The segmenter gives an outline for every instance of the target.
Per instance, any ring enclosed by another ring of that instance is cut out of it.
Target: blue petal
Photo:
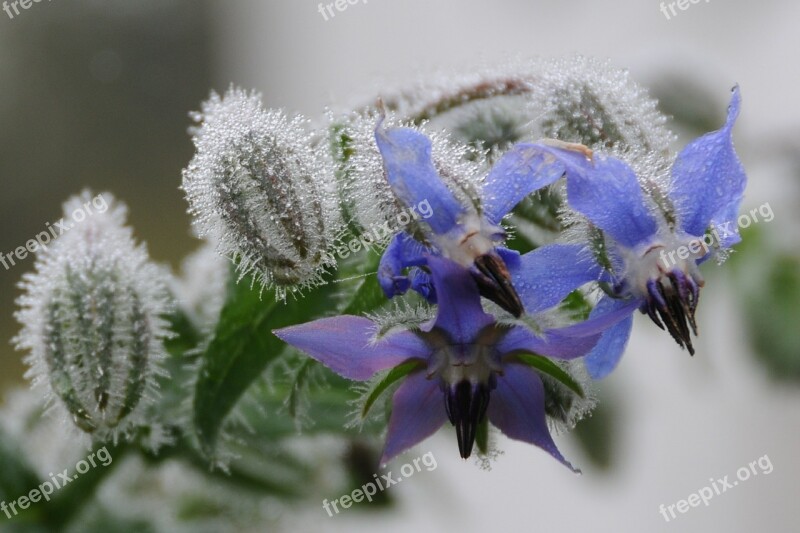
[[[724,249],[730,248],[742,241],[737,222],[741,199],[730,204],[720,213],[711,220],[711,225],[718,236],[719,245]]]
[[[521,257],[520,253],[515,250],[508,249],[500,246],[496,246],[495,249],[496,253],[498,254],[505,264],[507,268],[511,271],[519,268],[521,264]]]
[[[375,132],[376,142],[382,156],[387,179],[396,196],[408,207],[415,207],[427,201],[430,206],[431,216],[424,220],[436,234],[445,234],[455,226],[464,209],[441,180],[433,164],[431,157],[431,142],[425,135],[408,128],[394,128],[386,130],[379,124]]]
[[[399,454],[430,436],[444,424],[446,416],[442,394],[438,380],[427,380],[425,372],[419,371],[409,375],[393,396],[393,404],[386,441],[380,464],[385,464]]]
[[[487,411],[489,421],[510,438],[523,441],[539,447],[574,471],[577,471],[561,454],[551,436],[547,424],[544,404],[545,394],[541,379],[530,368],[517,364],[509,364],[504,367],[504,374],[498,377],[497,387],[491,394]]]
[[[589,335],[577,336],[579,335],[569,336],[560,334],[558,330],[548,330],[540,337],[525,327],[515,326],[508,331],[496,345],[496,351],[503,357],[515,352],[524,352],[538,354],[560,359],[572,359],[586,355],[596,344],[600,336],[599,332]]]
[[[430,349],[416,334],[406,331],[393,334],[373,343],[375,324],[366,318],[347,315],[325,318],[303,324],[275,330],[274,334],[292,346],[302,351],[343,377],[355,380],[365,380],[382,370],[393,367],[409,359],[427,360],[430,355]]]
[[[411,282],[411,289],[421,295],[428,303],[435,304],[437,303],[437,296],[431,276],[426,272],[420,268],[412,268],[408,275]]]
[[[546,330],[541,337],[524,327],[514,327],[499,341],[496,347],[498,353],[503,356],[516,351],[525,351],[560,359],[572,359],[592,353],[606,331],[615,327],[619,322],[628,318],[642,303],[638,300],[615,300],[607,298],[600,302],[587,320],[567,327]]]
[[[622,245],[630,248],[647,241],[656,233],[657,227],[656,221],[646,205],[644,196],[634,171],[624,162],[612,157],[607,157],[597,154],[590,160],[581,152],[537,143],[538,149],[556,158],[551,164],[564,169],[567,175],[567,194],[569,204]]]
[[[427,251],[425,247],[405,232],[401,232],[394,237],[382,255],[379,265],[377,277],[383,291],[388,298],[403,294],[412,286],[412,282],[408,276],[404,274],[404,270],[409,267],[422,265],[426,263],[425,255]]]
[[[574,290],[588,282],[600,280],[602,269],[595,261],[586,259],[585,249],[582,245],[560,244],[550,244],[523,255],[520,259],[518,267],[512,270],[512,279],[514,286],[528,313],[533,314],[555,306]]]
[[[589,375],[595,379],[600,379],[611,373],[617,365],[622,356],[630,336],[634,316],[631,314],[605,331],[595,347],[587,356],[584,361]],[[605,315],[612,315],[625,305],[623,301],[604,298],[598,304],[592,312],[589,318]]]
[[[485,215],[490,222],[497,224],[522,200],[531,193],[553,183],[563,175],[564,170],[562,166],[549,164],[550,160],[537,146],[525,143],[519,143],[514,146],[500,158],[490,171],[483,189],[483,199],[482,204]]]
[[[712,221],[716,225],[732,222],[731,229],[736,229],[736,235],[722,244],[725,246],[738,241],[738,230],[736,224],[736,219],[746,184],[746,175],[733,146],[732,130],[739,113],[741,98],[737,85],[733,90],[726,123],[720,130],[706,134],[687,145],[678,156],[672,168],[672,185],[671,198],[680,216],[683,231],[695,236],[702,236]]]
[[[431,256],[428,260],[438,301],[437,316],[433,326],[447,331],[454,343],[465,344],[471,343],[476,334],[484,327],[494,322],[494,318],[485,313],[481,305],[481,299],[477,285],[468,270],[452,261],[441,257]]]

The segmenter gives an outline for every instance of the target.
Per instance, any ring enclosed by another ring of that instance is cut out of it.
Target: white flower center
[[[496,242],[503,234],[503,229],[490,224],[478,214],[473,212],[466,215],[453,230],[446,234],[434,236],[435,244],[444,256],[465,267],[473,265],[476,258],[486,254],[493,250]]]
[[[708,248],[702,240],[688,235],[681,236],[671,233],[667,235],[661,235],[653,241],[637,249],[629,250],[623,249],[624,271],[622,279],[626,280],[629,289],[635,296],[646,297],[648,293],[648,281],[662,279],[673,271],[680,271],[695,281],[698,286],[703,286],[704,282],[697,265],[696,261],[701,258],[708,252]]]

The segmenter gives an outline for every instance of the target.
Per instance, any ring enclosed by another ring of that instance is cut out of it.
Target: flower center
[[[699,290],[705,283],[695,262],[708,251],[698,239],[688,240],[674,239],[671,247],[661,243],[651,245],[640,257],[627,257],[625,278],[629,289],[634,295],[645,300],[641,310],[647,314],[660,329],[668,331],[675,341],[693,355],[694,351],[691,339],[691,334],[697,335],[695,313],[699,297]]]
[[[439,379],[444,396],[445,409],[451,423],[456,429],[459,450],[462,458],[468,458],[471,454],[479,425],[485,417],[491,391],[496,387],[496,374],[502,373],[502,366],[493,356],[493,346],[502,330],[490,326],[479,333],[475,343],[465,344],[451,343],[443,332],[434,330],[426,335],[427,340],[434,345],[434,353],[427,377]]]
[[[455,229],[444,235],[434,235],[433,238],[442,255],[465,267],[470,267],[478,257],[488,253],[493,250],[496,242],[504,237],[503,229],[486,223],[480,215],[474,212],[470,212],[461,219]]]
[[[442,255],[469,269],[479,287],[481,295],[493,301],[518,318],[524,311],[523,305],[512,283],[508,267],[495,249],[495,244],[505,239],[505,231],[500,227],[492,224],[474,211],[463,216],[456,229],[445,235],[434,235],[433,239]]]

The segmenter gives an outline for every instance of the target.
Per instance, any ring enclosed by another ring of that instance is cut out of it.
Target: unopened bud
[[[163,371],[160,366],[164,356],[163,340],[169,335],[162,315],[169,310],[166,272],[150,262],[146,249],[135,244],[130,229],[125,226],[126,207],[115,203],[110,195],[103,194],[110,208],[103,212],[95,212],[79,222],[38,255],[33,272],[24,276],[16,317],[23,327],[15,340],[17,348],[29,351],[26,361],[30,366],[28,373],[35,387],[43,387],[48,400],[63,409],[76,426],[102,440],[116,437],[144,423],[144,409],[157,395],[155,380]],[[64,207],[65,214],[74,212],[92,198],[87,193],[69,200]]]
[[[322,272],[330,260],[330,254],[341,225],[341,215],[337,201],[333,168],[326,150],[314,148],[304,120],[300,118],[289,119],[281,111],[264,109],[258,95],[231,88],[223,98],[214,93],[195,117],[200,124],[194,131],[196,154],[183,173],[183,184],[197,233],[217,243],[217,252],[236,261],[241,275],[253,274],[263,286],[275,286],[279,297],[318,283]]]

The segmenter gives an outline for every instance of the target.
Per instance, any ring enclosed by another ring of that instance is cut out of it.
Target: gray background
[[[518,57],[581,54],[607,58],[630,69],[634,78],[668,93],[672,76],[687,77],[712,96],[713,112],[721,121],[731,85],[741,84],[744,104],[735,139],[750,178],[745,208],[769,202],[776,214],[768,229],[780,247],[798,249],[797,183],[789,178],[786,162],[769,156],[782,146],[796,147],[800,109],[797,105],[800,4],[788,1],[713,0],[696,4],[667,21],[655,0],[545,2],[512,0],[373,0],[353,5],[326,23],[312,1],[56,1],[36,4],[11,21],[0,11],[0,253],[13,250],[57,218],[62,199],[86,186],[111,191],[129,203],[137,235],[148,242],[154,258],[175,265],[193,246],[179,184],[181,167],[191,158],[186,115],[213,89],[224,90],[230,82],[262,91],[266,105],[318,116],[328,104],[341,105],[374,95],[383,82],[394,85],[440,68],[465,69]],[[800,462],[797,457],[800,391],[771,383],[748,355],[737,304],[724,268],[714,268],[698,315],[702,330],[694,359],[677,349],[670,339],[640,316],[622,366],[604,383],[605,396],[617,406],[614,470],[595,472],[570,439],[559,439],[566,455],[585,470],[582,477],[573,476],[538,449],[501,440],[503,452],[490,474],[457,459],[452,432],[442,431],[406,458],[433,451],[439,467],[391,489],[401,504],[394,514],[348,512],[329,519],[319,505],[286,517],[295,530],[354,531],[737,531],[796,532],[800,520],[797,503]],[[757,476],[667,524],[658,512],[659,504],[671,504],[766,453],[775,467],[771,474]],[[2,340],[12,337],[16,327],[11,319],[16,280],[33,265],[31,258],[8,271],[0,270]],[[20,354],[1,347],[2,380],[7,384],[21,380]]]

